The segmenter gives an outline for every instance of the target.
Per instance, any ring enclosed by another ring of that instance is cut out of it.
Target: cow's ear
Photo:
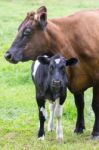
[[[38,56],[38,58],[37,58],[40,63],[44,65],[51,63],[50,62],[50,58],[43,56]]]
[[[40,6],[42,7],[38,8],[37,13],[41,13],[46,12],[47,14],[47,8],[44,6]]]
[[[44,6],[43,6],[38,9],[36,15],[35,13],[35,17],[34,17],[37,22],[39,26],[42,30],[46,27],[47,23],[47,8]]]
[[[42,30],[46,27],[47,23],[47,14],[45,13],[41,13],[39,17],[39,18],[38,22],[40,27]]]
[[[66,66],[68,66],[75,65],[78,61],[78,59],[76,58],[71,58],[67,60],[66,61]]]

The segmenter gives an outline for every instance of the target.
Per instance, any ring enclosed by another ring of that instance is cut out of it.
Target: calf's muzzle
[[[56,87],[60,87],[61,85],[61,81],[59,80],[53,80],[52,82],[52,86]]]

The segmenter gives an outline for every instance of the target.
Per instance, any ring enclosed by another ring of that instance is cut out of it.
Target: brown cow
[[[6,52],[5,57],[9,62],[14,63],[18,63],[19,61],[23,61],[34,60],[36,59],[38,55],[46,55],[44,54],[51,56],[57,53],[62,55],[66,58],[69,58],[74,57],[78,58],[79,62],[78,64],[72,67],[68,67],[68,70],[69,86],[70,91],[74,94],[75,102],[77,109],[77,114],[78,112],[75,132],[78,133],[82,133],[84,128],[85,128],[84,117],[84,92],[87,88],[92,87],[93,87],[93,98],[92,107],[95,114],[95,121],[92,134],[94,138],[99,138],[99,10],[87,11],[82,11],[70,16],[62,18],[55,19],[51,19],[47,20],[47,11],[46,7],[42,6],[35,12],[28,13],[24,21],[20,25],[18,30],[18,34],[10,49]]]

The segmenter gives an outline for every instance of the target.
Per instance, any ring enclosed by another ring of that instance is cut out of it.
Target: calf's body
[[[62,138],[63,140],[63,134],[61,124],[62,110],[62,106],[65,101],[66,97],[66,93],[68,81],[68,78],[66,74],[65,67],[66,66],[75,64],[78,61],[74,58],[73,58],[69,60],[64,60],[66,59],[60,56],[54,56],[50,58],[49,58],[42,56],[43,57],[38,57],[39,60],[37,60],[33,63],[32,68],[32,77],[35,85],[36,93],[36,99],[39,111],[39,114],[40,126],[38,134],[38,138],[43,139],[44,139],[45,132],[44,131],[44,123],[46,119],[47,115],[45,107],[46,98],[47,99],[50,101],[50,107],[49,105],[50,111],[50,117],[48,125],[48,131],[52,131],[54,126],[53,123],[53,121],[54,113],[58,121],[57,124],[56,131],[57,139],[61,140]]]

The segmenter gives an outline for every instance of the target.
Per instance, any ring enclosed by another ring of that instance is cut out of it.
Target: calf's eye
[[[60,69],[65,72],[65,67],[63,66],[62,65]]]
[[[52,72],[54,68],[53,66],[50,66],[50,72]]]

